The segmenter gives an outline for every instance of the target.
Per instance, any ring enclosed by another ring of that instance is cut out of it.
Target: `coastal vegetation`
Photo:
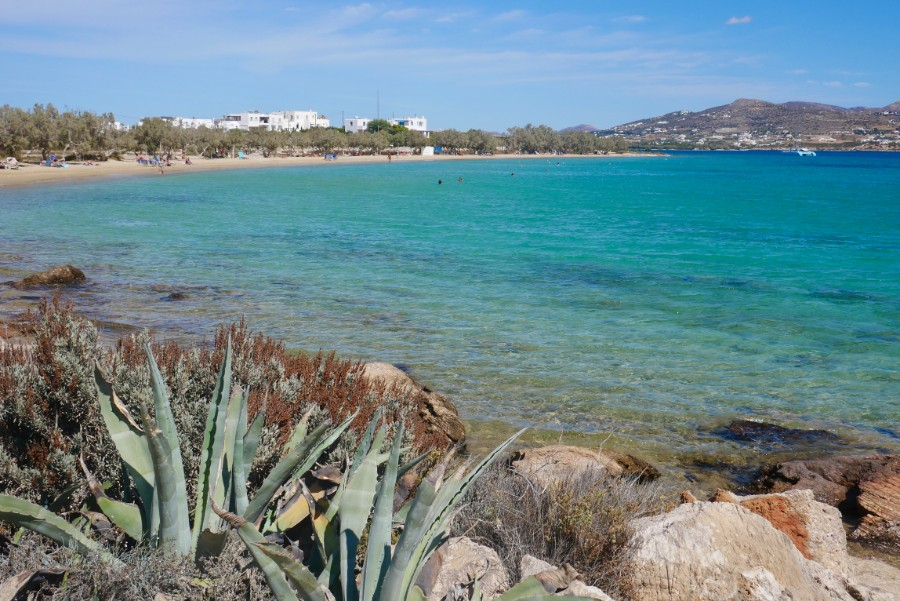
[[[0,109],[0,153],[21,159],[39,157],[44,161],[53,153],[62,158],[80,160],[104,160],[117,158],[127,152],[141,152],[164,155],[198,155],[210,157],[235,156],[238,151],[259,153],[265,156],[302,156],[341,151],[351,154],[371,154],[405,152],[418,153],[425,146],[440,147],[446,154],[531,153],[567,153],[586,154],[627,151],[628,143],[621,138],[599,138],[587,132],[557,132],[546,125],[514,127],[500,134],[474,129],[463,131],[452,129],[433,132],[427,139],[422,132],[373,120],[368,131],[351,133],[338,128],[315,128],[297,131],[268,131],[262,128],[253,128],[248,131],[176,127],[170,120],[158,117],[146,118],[130,129],[118,128],[112,113],[96,114],[85,111],[61,111],[51,104],[37,104],[29,110],[3,105]]]
[[[95,327],[55,298],[29,316],[35,347],[0,346],[0,465],[0,539],[7,566],[50,579],[66,574],[58,591],[66,598],[147,597],[153,593],[188,594],[193,598],[358,599],[425,599],[413,582],[427,559],[443,540],[454,509],[481,475],[517,437],[510,438],[474,466],[470,461],[454,467],[435,435],[423,430],[415,394],[361,377],[360,365],[324,356],[287,355],[277,342],[249,332],[243,323],[221,328],[210,348],[181,348],[173,344],[152,344],[146,334],[123,339],[112,349],[101,348]],[[532,578],[512,587],[501,599],[545,598],[540,583]],[[396,502],[395,484],[415,467],[414,493]],[[249,562],[259,567],[235,579],[226,566]],[[63,546],[52,548],[17,528],[32,530]],[[4,581],[15,573],[0,572]]]

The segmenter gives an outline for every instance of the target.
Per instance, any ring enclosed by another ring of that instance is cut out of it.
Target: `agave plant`
[[[299,421],[284,454],[250,501],[246,481],[258,445],[265,415],[264,407],[248,426],[247,392],[231,386],[231,346],[229,342],[209,407],[202,446],[192,526],[189,517],[185,477],[175,424],[164,383],[149,346],[144,346],[150,370],[154,415],[142,403],[138,421],[131,415],[97,365],[94,373],[102,417],[140,500],[135,504],[109,498],[82,461],[81,465],[97,503],[107,518],[130,537],[166,552],[196,558],[221,552],[229,529],[234,528],[280,601],[302,599],[306,601],[366,601],[425,600],[424,594],[414,583],[426,560],[446,538],[446,527],[453,511],[471,485],[522,432],[517,433],[475,465],[466,464],[444,479],[449,457],[439,464],[420,485],[413,501],[397,514],[393,513],[393,492],[398,479],[425,456],[400,467],[403,424],[394,434],[389,453],[381,452],[388,434],[376,412],[332,499],[316,498],[300,479],[347,429],[356,413],[330,431],[327,422],[308,433],[306,418]],[[0,495],[0,520],[33,530],[81,553],[96,553],[114,565],[120,562],[75,525],[36,504],[7,495]],[[308,517],[316,540],[312,556],[305,565],[276,544],[265,541],[264,532],[289,529]],[[503,594],[501,601],[550,598],[537,580],[531,577]],[[299,492],[277,511],[269,505],[291,482]],[[391,537],[396,523],[404,526],[398,542],[392,550]],[[361,553],[358,544],[368,525],[368,543]],[[356,578],[357,555],[363,556],[362,573]],[[386,463],[380,482],[378,468]],[[481,599],[476,582],[475,599]]]
[[[306,419],[298,424],[292,437],[292,446],[265,479],[251,501],[248,497],[247,478],[258,444],[265,416],[264,407],[248,427],[247,392],[237,388],[231,390],[231,346],[229,342],[209,407],[201,452],[193,526],[190,522],[184,470],[173,416],[163,380],[149,346],[144,345],[150,369],[154,408],[153,418],[146,406],[141,405],[139,420],[135,419],[117,396],[99,366],[95,366],[95,378],[102,417],[139,498],[138,505],[108,498],[82,461],[82,466],[98,505],[110,521],[132,538],[171,553],[195,558],[221,552],[229,526],[210,510],[214,502],[254,522],[259,517],[282,485],[307,471],[347,428],[355,415],[331,430],[326,422],[307,434]],[[0,495],[0,519],[41,533],[61,544],[83,551],[102,551],[72,525],[37,505],[8,495]]]

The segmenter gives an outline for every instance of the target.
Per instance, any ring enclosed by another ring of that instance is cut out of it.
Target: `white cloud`
[[[827,82],[823,82],[823,85],[830,88],[839,88],[843,87],[843,83],[839,81],[825,81]]]
[[[407,20],[419,17],[423,14],[423,10],[416,8],[407,8],[405,9],[396,9],[388,11],[382,16],[387,19],[398,20]]]
[[[502,13],[498,14],[495,18],[495,20],[500,21],[513,21],[522,19],[526,14],[524,10],[512,10]]]
[[[630,15],[613,19],[613,22],[626,23],[641,23],[646,21],[648,19],[642,15]]]
[[[724,23],[727,25],[749,24],[753,19],[749,16],[739,17],[733,16]]]
[[[868,82],[855,82],[852,86],[859,88],[868,88],[872,85]]]

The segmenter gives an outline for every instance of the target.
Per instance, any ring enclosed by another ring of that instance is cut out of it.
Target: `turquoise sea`
[[[89,284],[70,293],[78,308],[100,322],[152,328],[161,337],[210,339],[217,324],[246,317],[251,327],[305,350],[334,349],[344,356],[402,364],[432,388],[448,395],[475,429],[484,432],[521,425],[604,436],[651,455],[752,455],[760,450],[716,435],[711,431],[735,418],[759,419],[791,427],[828,429],[853,449],[900,449],[900,153],[820,153],[816,158],[764,152],[677,153],[666,157],[511,159],[278,168],[95,182],[72,186],[0,190],[0,277],[9,281],[56,264],[72,263],[87,272]],[[0,285],[0,312],[20,308],[22,294]],[[173,290],[187,293],[187,300],[167,300]]]

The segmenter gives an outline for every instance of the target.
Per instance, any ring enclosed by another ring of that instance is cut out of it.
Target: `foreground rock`
[[[85,274],[79,269],[69,264],[55,267],[42,272],[31,275],[17,282],[12,283],[12,287],[22,290],[54,285],[71,285],[83,282],[86,278]]]
[[[646,601],[745,599],[749,600],[782,599],[817,601],[835,600],[850,601],[860,598],[850,594],[844,578],[819,563],[805,558],[786,535],[772,526],[766,519],[735,503],[698,502],[685,504],[666,514],[636,520],[634,524],[636,533],[632,539],[635,597]]]
[[[407,392],[413,392],[423,395],[423,409],[420,416],[427,425],[431,432],[441,432],[447,437],[448,441],[454,444],[465,444],[465,428],[458,416],[458,412],[451,402],[441,395],[418,383],[407,374],[392,364],[381,362],[372,362],[365,365],[365,377],[381,380],[388,387],[396,387]]]
[[[468,599],[476,579],[479,581],[481,589],[487,600],[510,588],[510,578],[497,553],[491,549],[478,544],[465,537],[456,537],[451,539],[439,547],[426,563],[415,583],[421,587],[428,601],[441,601],[445,599]]]
[[[874,455],[861,457],[834,457],[825,459],[792,461],[781,463],[766,469],[755,485],[758,490],[777,492],[800,488],[812,490],[817,500],[839,508],[847,519],[860,519],[858,524],[851,533],[852,538],[876,544],[896,551],[900,549],[900,455]]]
[[[630,456],[601,450],[597,451],[589,448],[561,445],[554,445],[543,447],[516,451],[512,456],[511,465],[517,472],[527,477],[536,484],[544,488],[555,482],[571,481],[583,478],[599,478],[629,475],[651,480],[659,476],[659,472],[648,463]]]
[[[683,495],[688,508],[667,519],[663,515],[647,519],[650,529],[634,539],[635,548],[644,547],[638,575],[644,587],[665,572],[667,585],[682,578],[676,589],[682,591],[694,586],[705,593],[695,596],[672,595],[672,599],[713,599],[725,594],[722,584],[733,587],[733,595],[721,598],[750,599],[855,599],[859,601],[885,601],[898,598],[900,570],[876,561],[855,559],[849,556],[840,511],[815,499],[811,490],[794,490],[775,494],[740,496],[719,489],[708,504],[691,500],[692,495]],[[653,556],[656,549],[657,560],[665,562],[655,574],[647,569],[647,558]],[[664,532],[655,549],[647,549],[646,537],[659,533],[661,527]],[[697,555],[682,556],[682,546]],[[726,509],[709,509],[710,504],[734,509]],[[690,564],[699,558],[700,564]],[[675,562],[676,568],[666,565]],[[715,582],[715,587],[704,583]]]
[[[605,601],[614,601],[598,587],[590,586],[578,579],[579,574],[568,563],[560,568],[526,554],[520,562],[520,571],[521,581],[533,575],[541,584],[546,592],[562,596],[574,596]]]

